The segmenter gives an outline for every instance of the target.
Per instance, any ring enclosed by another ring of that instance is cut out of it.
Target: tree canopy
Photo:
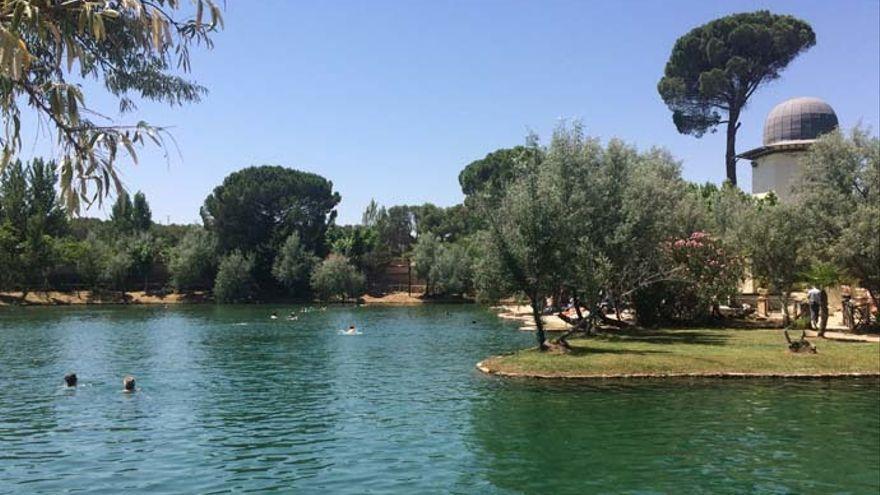
[[[726,166],[727,179],[733,184],[737,184],[735,142],[741,113],[753,93],[762,85],[780,77],[780,73],[795,57],[815,44],[815,34],[809,24],[792,16],[771,14],[768,10],[725,16],[698,27],[677,39],[658,86],[659,94],[673,113],[673,120],[679,132],[699,137],[709,131],[714,132],[718,125],[726,124],[727,133]]]
[[[117,196],[111,209],[110,220],[112,226],[115,231],[120,234],[128,234],[134,232],[145,232],[149,230],[152,225],[152,217],[151,210],[144,194],[140,190],[134,196],[134,201],[127,192],[123,190]]]
[[[67,226],[65,215],[56,198],[54,186],[57,176],[55,163],[36,159],[26,164],[18,160],[10,163],[0,175],[0,287],[20,286],[26,293],[28,288],[38,283],[45,288],[49,273],[53,267],[55,249],[53,238],[64,234]]]
[[[305,248],[319,254],[325,254],[324,235],[328,226],[336,217],[335,207],[341,199],[338,193],[332,191],[333,183],[318,175],[279,166],[258,166],[243,169],[231,174],[206,198],[201,213],[206,227],[216,233],[221,251],[227,251],[233,249],[254,250],[266,244],[279,245],[296,231]]]
[[[283,243],[294,233],[298,234],[302,248],[318,256],[324,256],[327,252],[325,233],[336,217],[336,207],[340,200],[339,194],[333,191],[333,183],[318,175],[279,166],[259,166],[245,168],[229,175],[205,200],[201,213],[206,228],[215,234],[221,255],[234,250],[255,254],[255,277],[258,283],[272,283],[271,268],[274,257]]]
[[[205,92],[205,88],[181,76],[190,70],[190,48],[194,45],[212,46],[210,36],[222,23],[220,11],[213,0],[192,0],[192,8],[183,8],[181,0],[102,0],[80,1],[34,0],[5,0],[0,5],[0,107],[6,130],[0,138],[2,157],[0,168],[21,148],[21,111],[26,106],[54,129],[61,154],[59,169],[62,196],[69,212],[78,212],[81,205],[99,201],[113,189],[121,192],[122,186],[115,167],[121,152],[137,161],[135,147],[149,141],[161,145],[165,129],[151,126],[143,121],[123,126],[88,105],[79,79],[97,79],[118,103],[118,110],[123,114],[136,109],[135,98],[175,105],[198,101]]]
[[[533,147],[517,146],[512,148],[503,148],[489,153],[483,158],[469,163],[459,174],[458,180],[463,193],[468,197],[477,196],[483,196],[497,200],[508,184],[512,182],[515,176],[516,162],[530,159],[530,154],[537,152]]]
[[[856,127],[849,136],[837,131],[824,135],[812,145],[805,158],[801,185],[797,185],[795,199],[808,216],[808,238],[815,261],[823,262],[839,267],[843,273],[868,290],[875,304],[880,304],[880,216],[880,138],[869,134],[863,129]]]

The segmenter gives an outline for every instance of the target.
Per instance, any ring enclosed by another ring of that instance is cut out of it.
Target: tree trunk
[[[829,311],[828,296],[826,290],[823,288],[820,293],[820,312],[819,325],[818,336],[823,338],[825,333],[829,316]]]
[[[783,319],[782,324],[783,328],[788,328],[790,324],[790,317],[788,305],[789,303],[789,294],[786,292],[782,292],[782,305]]]
[[[539,350],[543,351],[547,350],[545,330],[544,332],[542,317],[542,311],[543,301],[539,300],[540,296],[530,296],[530,300],[533,317],[536,327],[536,334]]]
[[[727,179],[733,186],[737,185],[736,156],[736,134],[739,126],[738,119],[738,112],[730,111],[727,126],[726,154],[725,158]]]

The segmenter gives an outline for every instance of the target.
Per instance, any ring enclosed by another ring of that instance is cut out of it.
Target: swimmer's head
[[[77,384],[77,376],[75,373],[71,372],[72,373],[68,373],[64,376],[64,380],[66,384],[66,386],[71,387],[75,387]]]
[[[129,375],[124,378],[123,381],[124,390],[128,392],[131,392],[135,390],[136,382],[135,383],[135,378]]]

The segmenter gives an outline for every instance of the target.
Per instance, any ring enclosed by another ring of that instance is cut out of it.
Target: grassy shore
[[[825,376],[856,374],[880,375],[880,343],[834,341],[814,338],[810,339],[818,348],[818,354],[797,354],[789,353],[781,330],[688,329],[671,330],[634,330],[624,333],[570,341],[573,348],[570,354],[548,352],[542,353],[534,349],[523,350],[513,354],[489,358],[477,365],[482,371],[504,375],[549,378],[657,377],[680,376]]]

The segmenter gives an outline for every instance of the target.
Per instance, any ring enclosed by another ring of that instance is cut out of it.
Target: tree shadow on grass
[[[627,354],[638,355],[661,354],[668,354],[668,351],[662,350],[648,350],[626,349],[612,349],[591,347],[573,347],[568,353],[569,356],[582,356],[604,354],[620,354],[618,355]]]
[[[668,331],[644,329],[633,329],[604,335],[608,341],[659,344],[674,344],[678,345],[685,344],[708,345],[726,345],[730,337],[721,333],[696,330],[684,330]]]

